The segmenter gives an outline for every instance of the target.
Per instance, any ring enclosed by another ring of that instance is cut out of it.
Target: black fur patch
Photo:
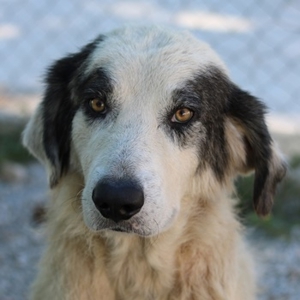
[[[118,106],[113,99],[112,95],[113,91],[113,87],[110,79],[106,71],[102,68],[97,68],[93,73],[83,80],[75,80],[73,86],[74,84],[74,93],[76,96],[76,101],[78,105],[82,108],[87,118],[88,123],[98,119],[105,119],[106,115],[111,113],[116,106]],[[100,114],[95,112],[90,108],[89,101],[96,98],[103,100],[106,106],[106,114]]]
[[[256,212],[260,215],[265,215],[269,213],[272,207],[276,184],[284,177],[286,168],[282,162],[279,166],[272,165],[273,156],[274,154],[271,146],[272,142],[265,120],[266,106],[255,97],[239,88],[228,79],[221,71],[214,67],[210,67],[206,73],[196,76],[194,80],[190,81],[186,84],[186,88],[192,91],[198,95],[201,106],[200,119],[206,133],[205,137],[200,143],[199,149],[200,157],[200,162],[199,169],[205,168],[206,164],[210,165],[216,176],[220,180],[223,178],[228,167],[229,160],[228,145],[225,136],[225,131],[224,122],[227,117],[235,121],[244,135],[244,140],[247,157],[247,167],[249,170],[254,169],[255,173],[255,177],[253,195],[253,201]]]
[[[198,108],[196,117],[199,121],[197,130],[199,135],[205,136],[202,140],[197,141],[199,150],[199,165],[198,170],[200,171],[206,168],[207,165],[210,165],[216,176],[220,181],[224,177],[228,162],[228,152],[225,137],[224,121],[226,116],[227,103],[230,91],[230,84],[221,71],[213,67],[209,67],[206,72],[201,72],[192,79],[186,82],[184,89],[185,93],[192,95],[194,99],[197,99],[197,106]]]
[[[200,106],[200,102],[197,95],[192,95],[191,92],[184,89],[174,90],[172,97],[172,101],[168,107],[165,110],[160,118],[160,123],[167,135],[167,136],[171,138],[173,142],[179,145],[179,147],[184,148],[194,145],[196,140],[199,138],[199,122],[200,112],[201,114]],[[186,123],[180,123],[172,122],[171,120],[176,111],[181,108],[188,108],[193,111],[193,118]]]
[[[240,125],[244,133],[244,137],[247,151],[247,161],[249,168],[255,168],[255,178],[253,196],[254,207],[259,214],[265,215],[270,211],[273,201],[274,200],[267,201],[268,197],[264,196],[262,198],[262,193],[264,193],[266,184],[269,176],[269,168],[272,157],[272,153],[271,144],[272,140],[266,125],[264,116],[266,112],[266,108],[264,104],[248,93],[241,90],[236,86],[232,84],[231,94],[228,105],[228,115]]]
[[[228,77],[215,67],[210,66],[206,72],[202,72],[194,77],[193,79],[186,82],[183,90],[177,91],[173,95],[184,95],[188,99],[193,99],[196,110],[196,114],[190,124],[173,129],[176,134],[181,146],[190,143],[197,144],[199,156],[199,162],[198,171],[200,172],[208,166],[212,168],[218,180],[222,180],[227,173],[229,161],[228,142],[225,137],[225,119],[230,118],[235,121],[242,130],[244,135],[244,139],[247,155],[247,169],[255,169],[255,179],[253,197],[254,206],[258,214],[264,215],[268,213],[272,206],[275,187],[276,183],[280,181],[283,175],[270,174],[270,168],[272,157],[271,138],[265,123],[265,116],[266,108],[264,104],[248,93],[240,89],[230,81]],[[200,136],[205,136],[201,139],[195,138],[195,131]],[[189,139],[192,130],[194,137]],[[269,190],[272,186],[273,191]]]
[[[70,148],[70,144],[72,125],[72,120],[79,105],[71,98],[72,92],[70,86],[71,82],[74,78],[79,69],[99,43],[103,40],[104,36],[99,36],[95,41],[87,45],[77,53],[68,56],[55,62],[49,69],[46,78],[46,90],[43,102],[43,121],[44,125],[43,142],[46,154],[50,161],[58,172],[50,180],[51,186],[54,186],[59,178],[69,167]]]

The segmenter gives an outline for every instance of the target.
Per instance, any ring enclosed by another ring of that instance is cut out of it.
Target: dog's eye
[[[106,110],[106,105],[104,101],[98,98],[95,98],[91,100],[90,99],[89,104],[92,110],[98,113],[104,113]]]
[[[177,110],[173,116],[172,115],[171,121],[177,123],[185,123],[189,121],[193,116],[194,112],[191,110],[187,108],[181,108]]]

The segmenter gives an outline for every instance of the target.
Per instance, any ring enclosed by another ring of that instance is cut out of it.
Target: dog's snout
[[[120,181],[118,182],[99,182],[94,189],[92,197],[95,205],[102,215],[104,217],[112,220],[116,222],[129,219],[140,211],[144,203],[144,195],[142,189],[136,184],[132,182],[126,181]]]

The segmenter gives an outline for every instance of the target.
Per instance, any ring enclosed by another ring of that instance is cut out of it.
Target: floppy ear
[[[254,207],[258,215],[267,215],[271,210],[273,204],[273,200],[277,184],[282,180],[286,172],[286,166],[275,146],[270,135],[265,122],[265,113],[266,109],[265,105],[256,98],[238,88],[233,84],[229,101],[228,111],[230,120],[239,133],[242,141],[245,156],[239,166],[238,171],[244,173],[254,170],[255,174],[253,196]]]
[[[70,160],[70,148],[72,125],[72,121],[78,106],[72,98],[70,85],[75,75],[80,75],[80,68],[101,39],[101,36],[92,43],[84,47],[80,52],[68,56],[55,62],[49,69],[46,78],[46,89],[43,100],[30,120],[23,133],[23,143],[38,160],[45,165],[48,173],[51,188],[56,185],[63,174],[68,171]]]

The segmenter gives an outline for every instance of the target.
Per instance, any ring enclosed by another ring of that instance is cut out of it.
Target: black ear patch
[[[255,175],[253,195],[253,199],[254,207],[258,215],[267,215],[271,210],[277,183],[281,181],[285,174],[286,168],[284,164],[277,155],[273,148],[273,143],[265,122],[265,117],[266,109],[265,105],[256,98],[252,96],[248,93],[239,89],[236,85],[232,85],[232,88],[228,103],[228,110],[229,116],[240,128],[244,137],[246,151],[247,167],[255,170]]]
[[[80,68],[88,58],[99,42],[103,40],[103,36],[100,36],[93,42],[86,46],[79,52],[68,56],[55,62],[49,69],[46,78],[46,89],[42,105],[42,114],[44,130],[43,131],[43,144],[46,155],[52,165],[53,165],[55,172],[51,174],[50,183],[51,187],[55,186],[62,174],[68,170],[70,157],[70,145],[72,125],[72,121],[78,106],[71,98],[71,89],[70,84],[75,76],[80,76]]]

